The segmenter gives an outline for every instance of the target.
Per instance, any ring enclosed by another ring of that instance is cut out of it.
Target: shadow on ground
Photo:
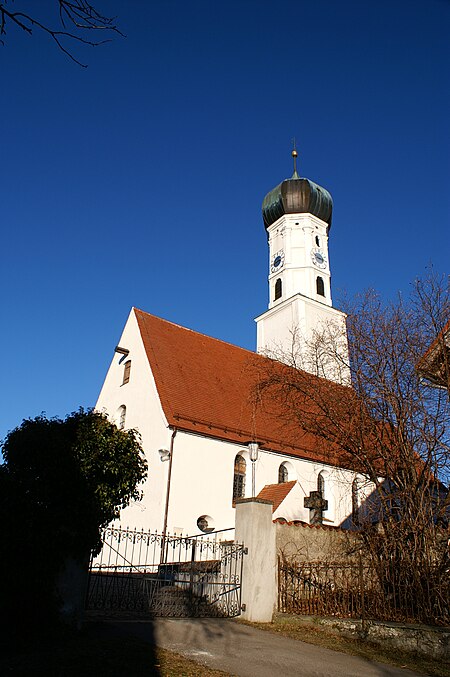
[[[160,677],[160,673],[154,638],[153,624],[150,620],[145,623],[145,637],[141,637],[134,633],[128,633],[119,625],[103,621],[86,622],[83,628],[80,632],[65,630],[41,630],[33,636],[28,632],[1,639],[0,674],[5,675],[68,677],[78,677],[107,675],[113,677],[139,677],[143,675],[151,677]]]

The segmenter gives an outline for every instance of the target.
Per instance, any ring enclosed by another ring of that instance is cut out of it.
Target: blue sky
[[[373,286],[388,299],[403,291],[432,263],[438,273],[446,273],[450,250],[450,132],[450,2],[446,0],[262,1],[98,1],[97,5],[114,15],[126,36],[98,48],[77,48],[74,53],[89,66],[85,70],[72,63],[43,35],[28,36],[11,27],[0,53],[0,181],[2,237],[2,366],[0,439],[26,416],[63,415],[81,406],[94,405],[123,326],[132,305],[188,327],[253,350],[257,333],[252,319],[267,308],[267,245],[261,214],[263,196],[291,173],[291,138],[296,136],[300,173],[328,188],[335,200],[330,250],[335,306],[341,289],[353,294]],[[50,16],[51,1],[16,0],[15,6],[39,7]]]

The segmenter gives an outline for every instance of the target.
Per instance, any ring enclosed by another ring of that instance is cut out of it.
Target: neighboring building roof
[[[264,392],[261,400],[256,401],[254,391],[263,374],[267,374],[269,365],[273,366],[273,360],[224,342],[182,327],[134,308],[147,357],[153,374],[163,410],[170,426],[183,430],[246,445],[251,440],[257,440],[263,448],[332,465],[344,465],[338,458],[337,452],[328,445],[326,449],[322,440],[301,430],[294,422],[288,424],[279,405],[273,401],[264,406]],[[311,375],[312,384],[317,377]]]
[[[293,488],[297,482],[296,480],[287,482],[268,485],[264,486],[256,498],[268,500],[272,502],[273,506],[272,512],[274,512],[281,504]]]
[[[262,206],[263,218],[266,229],[278,219],[285,214],[300,213],[311,213],[327,223],[330,228],[331,224],[332,212],[333,203],[331,195],[327,190],[306,178],[300,178],[295,175],[290,179],[286,179],[269,192],[265,197]]]
[[[449,382],[450,374],[450,319],[430,346],[419,362],[418,367],[419,372],[428,380],[434,384],[448,389],[450,384]]]

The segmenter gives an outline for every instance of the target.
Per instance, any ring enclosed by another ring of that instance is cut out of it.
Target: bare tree
[[[441,341],[450,316],[450,296],[447,282],[430,276],[426,281],[417,281],[409,298],[385,306],[377,294],[370,291],[344,307],[348,315],[349,362],[342,366],[342,355],[339,351],[340,339],[330,338],[330,330],[317,332],[302,350],[292,349],[292,356],[310,354],[312,362],[319,354],[349,370],[351,385],[345,386],[304,372],[282,355],[282,363],[272,360],[269,372],[261,375],[255,396],[260,403],[281,410],[290,430],[294,421],[299,435],[312,434],[331,464],[349,468],[373,490],[368,506],[354,521],[361,531],[367,555],[374,564],[384,590],[391,595],[406,594],[411,615],[423,620],[448,620],[449,568],[448,538],[449,496],[445,486],[450,476],[450,405],[447,391],[425,379],[418,366],[430,347]]]
[[[4,45],[9,26],[14,26],[24,31],[29,35],[33,34],[34,29],[38,29],[52,38],[60,50],[66,54],[69,58],[82,67],[87,67],[72,54],[70,43],[80,43],[91,46],[97,46],[111,40],[107,38],[97,40],[90,37],[93,33],[98,34],[102,33],[109,34],[114,33],[122,35],[115,23],[115,17],[108,17],[97,10],[93,4],[85,0],[50,0],[58,14],[58,27],[49,26],[41,17],[43,8],[38,8],[31,12],[18,9],[15,0],[1,0],[0,5],[0,43]]]

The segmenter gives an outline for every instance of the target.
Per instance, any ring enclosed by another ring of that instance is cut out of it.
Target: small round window
[[[201,515],[197,520],[197,526],[199,530],[205,533],[209,533],[213,531],[214,531],[214,522],[213,518],[208,515]]]

